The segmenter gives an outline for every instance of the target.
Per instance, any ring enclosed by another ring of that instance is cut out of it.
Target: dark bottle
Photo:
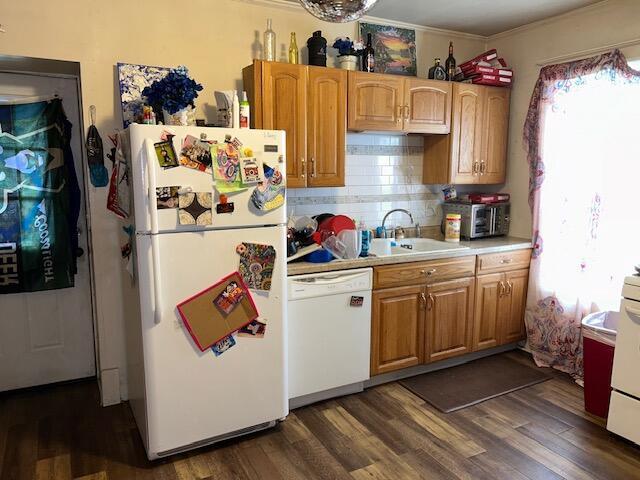
[[[372,37],[371,33],[367,33],[367,43],[365,47],[362,52],[362,71],[369,72],[375,72],[375,52],[372,46]]]
[[[327,48],[327,43],[326,39],[322,37],[321,31],[315,31],[307,41],[308,53],[309,60],[308,65],[321,66],[326,67],[327,55],[326,56]]]
[[[428,79],[443,80],[447,80],[447,74],[445,69],[440,63],[440,58],[435,58],[434,66],[429,69],[428,74]]]
[[[453,55],[453,42],[450,42],[449,47],[449,54],[445,62],[445,68],[447,75],[447,80],[453,81],[456,73],[456,61]]]

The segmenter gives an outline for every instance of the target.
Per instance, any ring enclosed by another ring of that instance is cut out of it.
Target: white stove
[[[626,277],[623,289],[615,351],[612,381],[612,393],[607,425],[607,429],[640,445],[640,371],[638,367],[640,363],[640,275]]]

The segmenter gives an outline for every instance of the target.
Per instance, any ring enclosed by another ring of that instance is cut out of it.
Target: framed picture
[[[382,73],[415,76],[417,75],[417,70],[415,40],[415,30],[408,29],[397,27],[360,22],[360,34],[364,43],[366,43],[368,34],[372,34],[372,43],[375,53],[375,72]]]
[[[167,67],[161,67],[123,63],[118,63],[117,67],[124,129],[131,123],[141,123],[142,117],[142,108],[144,104],[142,100],[142,92],[144,88],[163,78],[170,72],[171,68]]]

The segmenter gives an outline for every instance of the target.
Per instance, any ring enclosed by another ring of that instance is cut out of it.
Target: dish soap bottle
[[[247,95],[246,91],[243,91],[243,98],[239,105],[239,124],[240,128],[246,129],[250,128],[250,106]]]
[[[445,69],[440,63],[440,58],[435,58],[434,66],[429,69],[428,74],[428,79],[443,80],[447,80],[447,74]]]
[[[297,45],[296,36],[295,32],[291,32],[290,42],[288,54],[289,64],[299,64],[299,50]]]
[[[358,226],[358,230],[360,234],[361,238],[361,248],[360,257],[368,257],[368,254],[370,246],[371,235],[371,231],[367,229],[365,225],[363,220],[360,220]]]
[[[267,29],[264,33],[264,44],[263,59],[267,61],[275,61],[276,51],[276,38],[275,33],[272,29],[272,19],[267,19]]]

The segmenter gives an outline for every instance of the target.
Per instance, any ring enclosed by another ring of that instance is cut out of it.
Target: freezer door
[[[224,228],[284,224],[286,220],[286,210],[285,205],[269,212],[263,212],[255,207],[250,198],[255,186],[251,186],[244,191],[228,194],[228,201],[234,204],[234,213],[217,213],[216,206],[219,202],[219,195],[214,187],[212,174],[198,171],[181,166],[167,169],[161,168],[157,160],[153,144],[161,141],[161,134],[166,130],[174,133],[173,143],[176,154],[180,155],[182,141],[188,134],[200,139],[201,134],[206,134],[207,139],[223,142],[227,134],[238,138],[244,145],[252,148],[257,158],[278,165],[282,174],[286,175],[284,132],[276,131],[241,129],[226,129],[199,127],[160,126],[132,124],[129,128],[131,151],[130,157],[133,186],[133,197],[136,232],[198,231]],[[213,223],[210,227],[181,226],[178,221],[177,209],[156,209],[155,188],[166,186],[190,187],[193,192],[213,192]],[[280,155],[284,161],[279,163]]]
[[[142,339],[143,343],[149,456],[153,458],[163,453],[222,435],[285,417],[288,411],[285,365],[286,354],[285,333],[286,269],[285,226],[196,233],[170,233],[155,235],[138,235],[136,239],[141,305]],[[240,242],[253,242],[274,245],[277,254],[271,290],[267,292],[251,292],[261,317],[267,320],[267,329],[264,338],[238,337],[236,345],[217,358],[211,350],[201,352],[182,323],[176,305],[210,286],[238,268],[239,258],[235,250]]]

